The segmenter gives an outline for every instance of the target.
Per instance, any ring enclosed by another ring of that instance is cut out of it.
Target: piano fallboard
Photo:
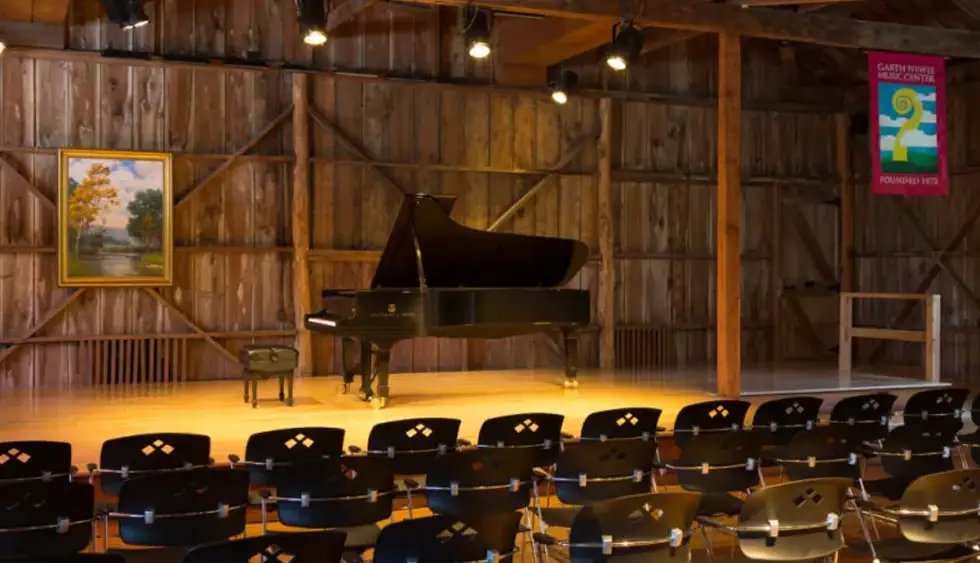
[[[591,304],[588,290],[553,288],[442,288],[425,290],[376,288],[371,290],[327,290],[323,292],[325,307],[321,312],[307,316],[305,325],[309,330],[328,334],[388,338],[409,338],[415,336],[466,338],[501,338],[565,327],[584,326],[590,323]]]

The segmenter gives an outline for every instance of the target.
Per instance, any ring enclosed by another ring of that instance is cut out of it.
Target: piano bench
[[[289,347],[276,345],[249,345],[241,348],[239,352],[239,360],[243,368],[244,399],[246,403],[251,402],[252,408],[257,408],[258,382],[273,377],[277,377],[279,381],[279,400],[289,406],[293,406],[293,381],[295,369],[298,365],[298,350]]]

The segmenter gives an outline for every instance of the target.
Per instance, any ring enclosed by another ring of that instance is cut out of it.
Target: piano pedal
[[[566,378],[563,383],[565,389],[576,389],[579,387],[579,383],[577,379],[570,379]]]
[[[357,396],[359,400],[366,402],[371,401],[373,397],[373,393],[371,391],[367,391],[362,389],[357,392]]]
[[[337,387],[338,394],[346,395],[350,393],[350,384],[348,383],[344,383],[340,385]]]

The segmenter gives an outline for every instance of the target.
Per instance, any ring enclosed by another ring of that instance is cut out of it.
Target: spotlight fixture
[[[2,56],[5,51],[7,47],[6,43],[2,41],[0,41],[0,56]]]
[[[569,93],[577,87],[579,78],[576,72],[559,70],[554,78],[549,80],[549,87],[551,91],[551,96],[552,100],[561,105],[567,103]]]
[[[103,6],[107,13],[110,22],[119,26],[126,30],[138,28],[143,26],[149,23],[149,19],[143,5],[143,0],[101,0]]]
[[[464,14],[466,21],[466,26],[464,32],[468,52],[471,57],[480,59],[488,57],[491,52],[490,41],[491,37],[492,13],[478,8],[468,8]]]
[[[643,42],[643,33],[634,26],[632,21],[626,20],[613,25],[613,39],[607,50],[606,64],[615,71],[625,70],[633,59],[639,56]]]
[[[298,20],[303,36],[303,40],[305,44],[315,47],[324,45],[328,39],[326,31],[327,17],[327,10],[325,7],[324,0],[295,0],[298,14]]]

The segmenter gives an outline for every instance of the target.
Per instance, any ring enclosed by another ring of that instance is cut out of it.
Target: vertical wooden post
[[[598,300],[597,307],[598,321],[601,327],[599,353],[601,369],[612,369],[615,365],[615,275],[612,194],[612,99],[603,97],[599,102],[599,114],[601,130],[598,147],[598,215],[597,219],[598,231],[598,246],[601,259],[598,280]]]
[[[940,348],[941,344],[941,296],[936,294],[926,298],[925,339],[924,359],[925,365],[925,378],[927,382],[938,383],[941,378]]]
[[[847,113],[839,113],[835,115],[836,159],[836,166],[840,184],[840,197],[839,220],[840,225],[839,260],[839,270],[841,291],[846,292],[854,291],[854,221],[853,217],[854,195],[849,136],[850,125]]]
[[[722,397],[739,398],[741,391],[740,373],[741,361],[740,289],[741,269],[740,257],[741,237],[742,190],[740,181],[741,99],[741,61],[740,38],[736,33],[724,32],[719,35],[718,163],[717,206],[717,252],[716,267],[717,281],[716,314],[717,336],[717,393]]]
[[[293,76],[293,126],[295,162],[293,178],[291,220],[294,260],[292,273],[295,321],[297,331],[296,346],[299,352],[298,376],[313,375],[312,336],[305,327],[304,318],[311,308],[309,257],[310,244],[309,209],[310,172],[309,93],[308,75],[296,72]]]
[[[853,297],[848,293],[842,293],[840,299],[838,357],[839,383],[842,385],[850,383],[853,361],[852,355],[853,347],[851,332],[853,321]]]

